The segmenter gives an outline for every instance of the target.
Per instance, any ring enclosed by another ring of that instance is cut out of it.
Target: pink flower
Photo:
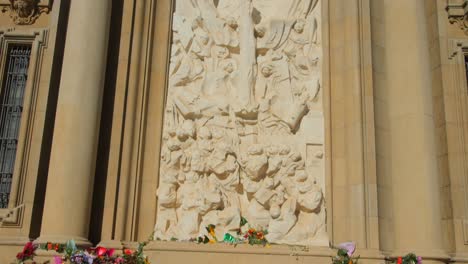
[[[417,258],[417,264],[422,264],[422,258],[423,257],[419,256]]]
[[[123,257],[119,257],[115,259],[115,264],[121,264],[125,263],[125,259],[121,258]]]
[[[355,251],[356,246],[354,242],[345,242],[340,244],[339,243],[338,248],[341,249],[346,250],[348,255],[350,258]]]
[[[54,259],[54,263],[57,264],[63,264],[63,261],[61,256],[55,256]]]

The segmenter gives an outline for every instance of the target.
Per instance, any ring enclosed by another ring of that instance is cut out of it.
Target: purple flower
[[[423,257],[419,256],[417,258],[417,264],[422,264],[422,258]]]
[[[341,249],[346,250],[348,255],[350,258],[355,251],[356,246],[354,242],[345,242],[340,244],[339,243],[338,248]]]
[[[87,258],[88,264],[93,264],[93,262],[96,257],[96,256],[93,255],[87,252],[85,252],[85,257]]]
[[[85,264],[85,261],[83,253],[79,252],[74,254],[70,257],[70,261],[73,263],[80,264]]]

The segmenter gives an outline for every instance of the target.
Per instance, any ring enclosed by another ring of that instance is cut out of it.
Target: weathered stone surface
[[[158,198],[158,210],[155,237],[165,240],[173,239],[186,240],[203,234],[207,224],[214,224],[218,233],[235,232],[239,229],[241,217],[246,217],[252,227],[269,230],[267,238],[272,243],[328,245],[325,223],[324,184],[324,130],[321,83],[322,68],[321,23],[320,0],[235,0],[196,0],[192,1],[177,1],[173,22],[173,38],[165,118]]]

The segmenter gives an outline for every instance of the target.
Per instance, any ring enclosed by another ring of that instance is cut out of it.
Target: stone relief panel
[[[217,233],[236,233],[240,228],[241,217],[247,219],[252,227],[268,230],[267,238],[270,243],[301,245],[328,245],[324,191],[324,125],[321,84],[322,66],[321,21],[321,0],[176,0],[173,21],[173,34],[161,158],[157,221],[155,228],[155,237],[164,240],[189,240],[205,234],[207,225],[215,224]]]

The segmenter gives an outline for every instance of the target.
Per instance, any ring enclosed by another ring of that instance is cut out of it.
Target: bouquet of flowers
[[[144,248],[149,242],[149,240],[140,244],[136,250],[127,249],[123,249],[121,254],[117,254],[116,249],[109,249],[99,246],[94,248],[82,249],[78,249],[73,239],[65,244],[54,244],[49,242],[43,245],[35,245],[31,242],[28,242],[25,246],[22,252],[18,253],[16,258],[18,264],[22,264],[28,260],[33,260],[36,255],[35,252],[38,248],[49,251],[52,250],[62,255],[54,256],[54,264],[150,264],[149,259],[144,254]]]
[[[241,218],[240,227],[242,228],[238,230],[236,235],[229,233],[225,233],[222,242],[229,244],[236,245],[242,243],[247,243],[251,245],[261,245],[265,246],[269,244],[265,236],[269,232],[266,230],[258,230],[254,228],[250,227],[244,232],[241,231],[243,226],[244,228],[248,223],[245,218]],[[215,243],[219,242],[216,235],[215,230],[215,225],[210,224],[206,228],[208,234],[197,238],[192,240],[196,242],[205,244],[210,243]]]
[[[24,247],[21,253],[20,251],[16,256],[17,263],[21,264],[28,260],[33,260],[35,255],[35,251],[37,248],[32,242],[28,242]]]
[[[418,256],[417,257],[414,253],[410,253],[402,257],[400,256],[395,259],[392,259],[391,263],[404,264],[422,264],[422,257]]]
[[[352,256],[355,251],[356,247],[355,243],[353,242],[344,242],[346,243],[342,243],[335,247],[337,250],[337,255],[332,258],[332,263],[335,264],[357,264],[359,259],[359,255],[358,257],[354,257]]]

